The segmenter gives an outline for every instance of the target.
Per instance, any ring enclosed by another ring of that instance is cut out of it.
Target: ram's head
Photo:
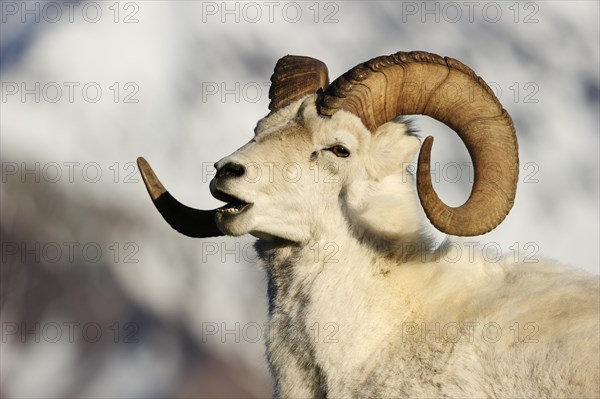
[[[393,55],[375,58],[352,69],[329,85],[326,65],[309,57],[287,56],[278,61],[272,79],[270,113],[258,123],[253,139],[234,153],[216,163],[217,173],[210,186],[213,195],[228,204],[215,210],[205,211],[189,208],[176,201],[164,188],[143,158],[137,160],[147,188],[157,208],[171,226],[185,235],[199,237],[250,233],[261,238],[281,238],[293,241],[304,241],[324,230],[339,228],[339,223],[367,229],[370,221],[379,224],[379,232],[386,233],[385,223],[392,227],[390,233],[418,229],[410,199],[402,200],[413,189],[407,189],[404,169],[418,148],[419,142],[396,118],[401,115],[428,115],[452,128],[468,148],[474,167],[474,182],[471,197],[461,206],[454,208],[443,203],[433,189],[430,173],[430,156],[433,139],[428,136],[424,141],[418,158],[417,189],[423,209],[434,226],[447,234],[469,236],[482,234],[495,228],[505,217],[513,205],[518,174],[518,154],[516,137],[511,119],[484,81],[459,61],[423,52],[400,52]],[[391,204],[388,198],[397,198],[397,202]]]

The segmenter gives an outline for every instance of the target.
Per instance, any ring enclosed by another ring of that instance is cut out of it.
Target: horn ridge
[[[327,87],[317,101],[318,112],[324,116],[333,116],[340,108],[357,115],[371,132],[375,132],[379,126],[401,115],[423,114],[432,117],[452,128],[464,143],[473,162],[474,172],[473,188],[468,200],[460,207],[451,207],[443,203],[436,193],[431,183],[429,166],[432,141],[427,138],[424,142],[419,155],[417,178],[417,191],[426,214],[435,227],[448,234],[470,236],[482,234],[496,227],[508,214],[514,202],[518,172],[518,146],[513,122],[488,85],[470,68],[456,59],[421,51],[412,51],[377,57],[360,64],[343,74]],[[500,175],[493,179],[488,176],[493,165],[500,171]]]
[[[271,78],[272,83],[269,92],[269,100],[270,98],[269,111],[274,112],[309,94],[314,94],[320,89],[326,88],[329,84],[328,71],[326,65],[322,62],[311,57],[291,55],[287,55],[278,60]]]

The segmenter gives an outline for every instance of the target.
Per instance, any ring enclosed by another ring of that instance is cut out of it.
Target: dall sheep
[[[417,197],[434,227],[451,236],[477,236],[499,225],[513,206],[518,178],[518,148],[513,122],[484,81],[460,61],[424,52],[401,52],[362,63],[329,84],[325,64],[309,57],[287,56],[278,61],[272,79],[270,113],[257,124],[254,138],[238,150],[214,164],[217,172],[210,185],[212,195],[228,204],[213,211],[194,210],[176,201],[165,189],[142,157],[138,161],[146,186],[158,210],[174,229],[193,237],[250,234],[258,238],[255,247],[268,277],[269,312],[272,330],[267,337],[267,357],[274,381],[274,396],[286,398],[414,397],[599,397],[599,277],[548,261],[526,264],[507,257],[495,263],[478,256],[463,256],[456,262],[443,255],[448,245],[434,246],[424,227]],[[421,144],[400,115],[426,114],[446,124],[460,136],[473,160],[475,179],[470,198],[457,209],[442,203],[432,187],[429,168],[432,138],[426,138],[419,153],[416,183],[406,168]],[[296,172],[286,174],[282,167],[292,164]],[[447,88],[457,88],[449,98]]]

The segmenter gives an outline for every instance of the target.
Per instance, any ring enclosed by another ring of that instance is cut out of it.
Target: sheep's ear
[[[370,173],[377,177],[384,177],[405,170],[413,160],[420,145],[419,139],[415,136],[407,133],[406,127],[403,123],[393,122],[389,122],[380,126],[374,134],[372,144],[370,149],[371,153],[371,162],[369,169]]]
[[[359,179],[350,184],[346,192],[346,210],[354,228],[361,234],[365,233],[378,239],[391,240],[395,242],[409,242],[415,240],[420,230],[422,216],[414,187],[402,172],[412,163],[420,145],[419,138],[406,132],[405,124],[390,122],[379,127],[372,137],[371,144],[368,148],[367,169],[370,179],[363,180]]]

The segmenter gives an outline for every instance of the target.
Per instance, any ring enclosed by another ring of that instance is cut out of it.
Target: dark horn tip
[[[191,208],[182,204],[171,195],[165,188],[155,174],[147,161],[142,157],[137,157],[137,164],[147,190],[156,208],[168,224],[177,231],[189,237],[202,238],[222,236],[225,235],[217,228],[215,218],[216,210],[208,210],[208,211]]]

